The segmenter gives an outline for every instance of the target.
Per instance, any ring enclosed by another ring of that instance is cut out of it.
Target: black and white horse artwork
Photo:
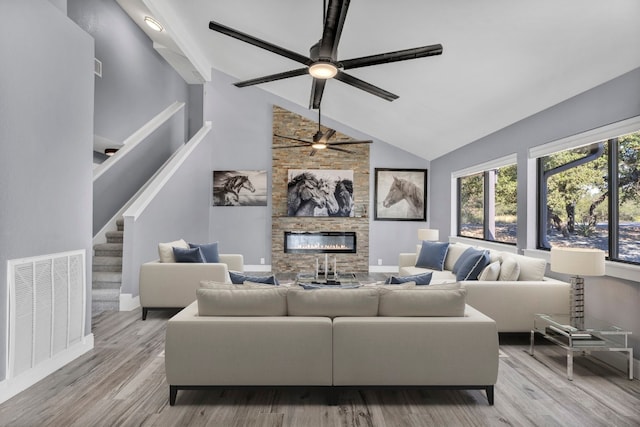
[[[213,195],[214,199],[214,205],[219,206],[236,206],[240,205],[240,191],[244,189],[250,192],[255,192],[255,189],[247,175],[233,175],[227,177],[222,180],[222,185],[214,187]]]
[[[322,178],[317,178],[312,172],[306,171],[295,176],[288,182],[287,203],[287,216],[327,216],[318,212],[325,209],[330,215],[338,212],[339,206],[334,194],[335,189],[332,181]]]
[[[353,186],[353,181],[348,179],[338,179],[335,184],[334,196],[339,206],[338,211],[334,213],[329,212],[329,216],[338,217],[349,217],[354,215]]]
[[[394,205],[403,200],[407,202],[408,207],[406,215],[407,218],[421,218],[424,213],[424,201],[423,190],[419,188],[416,184],[406,179],[400,178],[393,176],[393,181],[387,194],[382,204],[385,208],[389,208]]]

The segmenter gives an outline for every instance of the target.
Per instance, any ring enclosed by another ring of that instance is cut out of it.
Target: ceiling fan
[[[273,146],[272,149],[287,149],[303,147],[311,147],[312,149],[309,156],[313,156],[318,150],[329,149],[352,154],[356,154],[354,152],[336,146],[346,145],[363,144],[371,144],[372,140],[342,141],[338,141],[330,142],[329,139],[334,135],[336,131],[329,128],[326,132],[322,132],[320,119],[321,115],[320,108],[318,108],[318,131],[313,136],[311,141],[303,139],[292,137],[275,134],[273,135],[276,137],[298,142],[300,144],[280,146]]]
[[[244,87],[289,78],[309,74],[313,77],[312,89],[309,105],[309,109],[319,109],[325,85],[327,79],[333,78],[389,101],[397,100],[398,96],[394,94],[348,74],[343,71],[368,66],[401,61],[442,54],[443,49],[441,44],[437,44],[339,61],[337,57],[338,44],[345,21],[350,0],[329,0],[328,9],[324,0],[323,32],[322,38],[310,48],[309,57],[297,53],[212,21],[208,24],[210,29],[280,55],[305,65],[305,67],[234,83],[238,87]]]

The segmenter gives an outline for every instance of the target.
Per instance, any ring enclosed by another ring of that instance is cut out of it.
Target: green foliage
[[[500,168],[497,172],[497,181],[495,191],[496,215],[505,216],[517,216],[517,164],[510,165]]]
[[[460,178],[461,182],[460,189],[460,200],[461,204],[460,208],[461,216],[461,222],[464,224],[482,224],[484,219],[484,178],[482,173]]]

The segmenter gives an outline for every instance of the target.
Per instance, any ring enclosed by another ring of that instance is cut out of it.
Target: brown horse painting
[[[408,206],[406,217],[409,218],[421,218],[424,214],[424,202],[423,191],[415,184],[405,179],[394,177],[393,178],[393,182],[382,204],[386,209],[403,200],[407,200]]]
[[[318,178],[310,172],[305,172],[296,176],[288,182],[287,205],[287,216],[316,216],[316,208],[321,210],[325,208],[329,214],[333,214],[337,212],[339,207],[334,195],[334,186],[327,180]]]

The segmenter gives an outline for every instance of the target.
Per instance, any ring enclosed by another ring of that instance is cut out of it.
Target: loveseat
[[[489,263],[479,275],[479,280],[460,280],[461,285],[467,290],[467,303],[496,321],[498,332],[531,332],[533,321],[535,313],[569,314],[570,284],[544,276],[546,269],[546,261],[521,255],[487,249]],[[420,250],[415,253],[400,253],[399,258],[399,276],[409,276],[428,272],[432,272],[431,284],[454,282],[458,279],[453,272],[455,264],[465,251],[473,246],[457,242],[449,244],[441,271],[437,269],[416,267]]]
[[[165,353],[166,378],[170,388],[170,406],[175,404],[178,390],[185,389],[297,386],[326,388],[330,393],[330,403],[337,401],[336,391],[344,388],[389,387],[475,389],[485,390],[489,403],[493,405],[493,389],[498,373],[498,334],[493,320],[465,303],[465,290],[454,285],[453,289],[433,287],[391,290],[380,287],[353,289],[327,289],[305,290],[298,287],[268,286],[261,289],[201,289],[197,291],[198,299],[168,321],[166,332]]]

